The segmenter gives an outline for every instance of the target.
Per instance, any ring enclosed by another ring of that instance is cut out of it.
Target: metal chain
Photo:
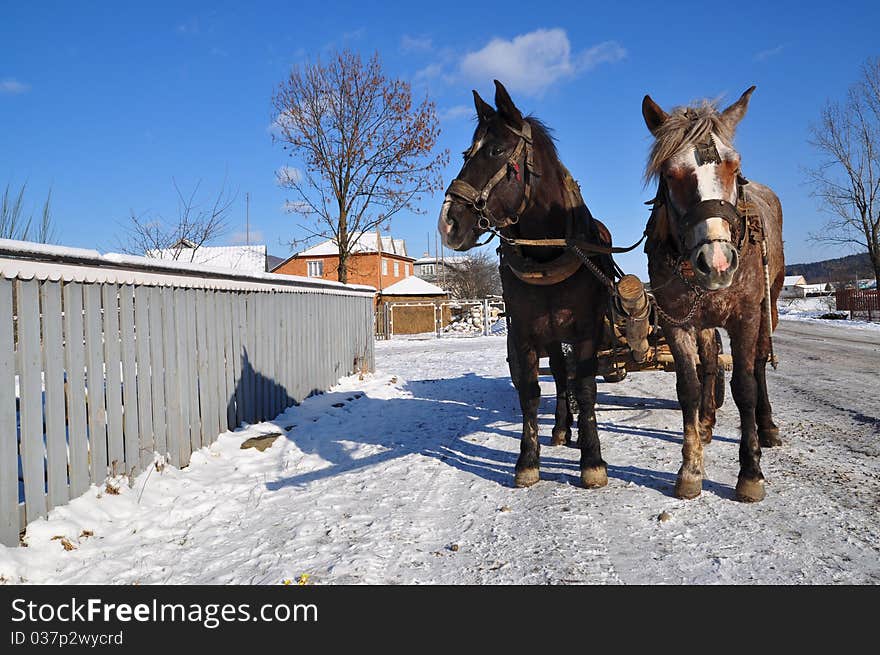
[[[616,287],[612,279],[608,278],[594,262],[576,246],[572,245],[568,247],[574,251],[577,256],[581,259],[584,264],[599,280],[602,283],[607,287],[613,296],[616,292]]]
[[[687,325],[692,319],[699,308],[702,295],[700,294],[696,294],[694,302],[685,317],[681,319],[676,319],[664,311],[652,293],[648,293],[647,295],[661,318],[673,325],[679,327]]]

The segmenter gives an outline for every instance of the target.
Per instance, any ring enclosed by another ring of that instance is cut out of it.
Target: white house
[[[420,278],[429,282],[436,283],[445,280],[445,270],[453,268],[458,264],[466,260],[466,256],[450,256],[439,258],[430,256],[427,252],[420,258],[414,261],[414,274]]]
[[[806,288],[807,283],[803,275],[798,275],[796,276],[785,276],[783,286],[780,295],[783,298],[801,298],[806,297]]]
[[[806,296],[808,297],[813,296],[825,296],[834,291],[834,286],[830,283],[817,283],[811,284],[798,285],[798,287],[802,287]]]

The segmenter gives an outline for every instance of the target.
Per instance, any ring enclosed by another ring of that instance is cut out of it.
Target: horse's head
[[[670,236],[682,254],[689,258],[695,275],[695,281],[710,291],[729,287],[739,264],[739,251],[746,231],[745,219],[737,207],[745,180],[740,173],[740,156],[732,146],[733,136],[737,125],[746,113],[753,86],[724,111],[718,112],[712,104],[706,103],[699,107],[677,108],[668,114],[646,94],[642,107],[644,119],[655,140],[648,163],[647,176],[659,178],[657,201],[666,213]]]
[[[495,110],[473,91],[478,121],[471,145],[464,153],[464,163],[457,177],[452,182],[446,192],[438,223],[438,229],[445,245],[455,250],[464,251],[474,247],[480,236],[490,228],[500,229],[517,222],[528,203],[534,169],[531,127],[514,104],[503,85],[496,80]]]

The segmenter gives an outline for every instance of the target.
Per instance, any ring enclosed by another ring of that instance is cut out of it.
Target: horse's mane
[[[558,153],[555,142],[555,138],[552,134],[552,129],[548,127],[539,119],[529,114],[523,119],[531,125],[533,142],[540,148],[544,150],[554,163],[559,164],[559,160]],[[475,129],[471,142],[475,142],[478,138],[480,130],[479,124]]]
[[[546,152],[548,156],[552,159],[554,163],[559,164],[558,152],[556,147],[555,138],[552,133],[552,129],[548,127],[539,119],[531,115],[525,117],[525,120],[531,125],[533,142]]]
[[[677,154],[687,146],[702,142],[713,132],[728,144],[732,144],[733,131],[718,111],[715,102],[704,100],[697,106],[677,107],[670,112],[667,119],[654,132],[655,139],[649,154],[644,176],[647,183],[659,175],[663,162]]]

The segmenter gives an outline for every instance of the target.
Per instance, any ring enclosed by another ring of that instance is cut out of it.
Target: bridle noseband
[[[739,257],[746,240],[748,225],[746,213],[740,210],[744,202],[744,186],[749,182],[741,173],[737,173],[737,199],[735,204],[722,199],[709,199],[701,201],[692,207],[683,215],[679,214],[672,201],[669,190],[663,177],[661,176],[656,202],[660,205],[665,204],[668,212],[674,214],[678,231],[677,238],[680,245],[684,247],[686,243],[686,234],[698,224],[711,218],[721,217],[730,227],[731,233],[737,235],[737,242],[733,243],[724,239],[704,239],[690,247],[682,256],[689,256],[691,252],[708,243],[717,242],[729,243]],[[698,165],[709,163],[721,163],[721,159],[711,133],[707,140],[696,145]]]
[[[445,193],[446,201],[466,205],[478,215],[477,225],[481,230],[500,229],[518,223],[521,215],[525,212],[530,202],[532,177],[541,175],[534,161],[533,145],[530,124],[524,121],[520,131],[505,122],[505,126],[520,138],[517,145],[505,163],[486,183],[479,191],[468,183],[457,178],[451,182]],[[525,151],[525,169],[523,198],[517,211],[511,215],[498,218],[494,216],[488,206],[489,197],[496,186],[509,175],[512,169],[519,178],[520,171],[519,158]],[[465,154],[466,161],[476,154],[477,145],[475,142]]]

